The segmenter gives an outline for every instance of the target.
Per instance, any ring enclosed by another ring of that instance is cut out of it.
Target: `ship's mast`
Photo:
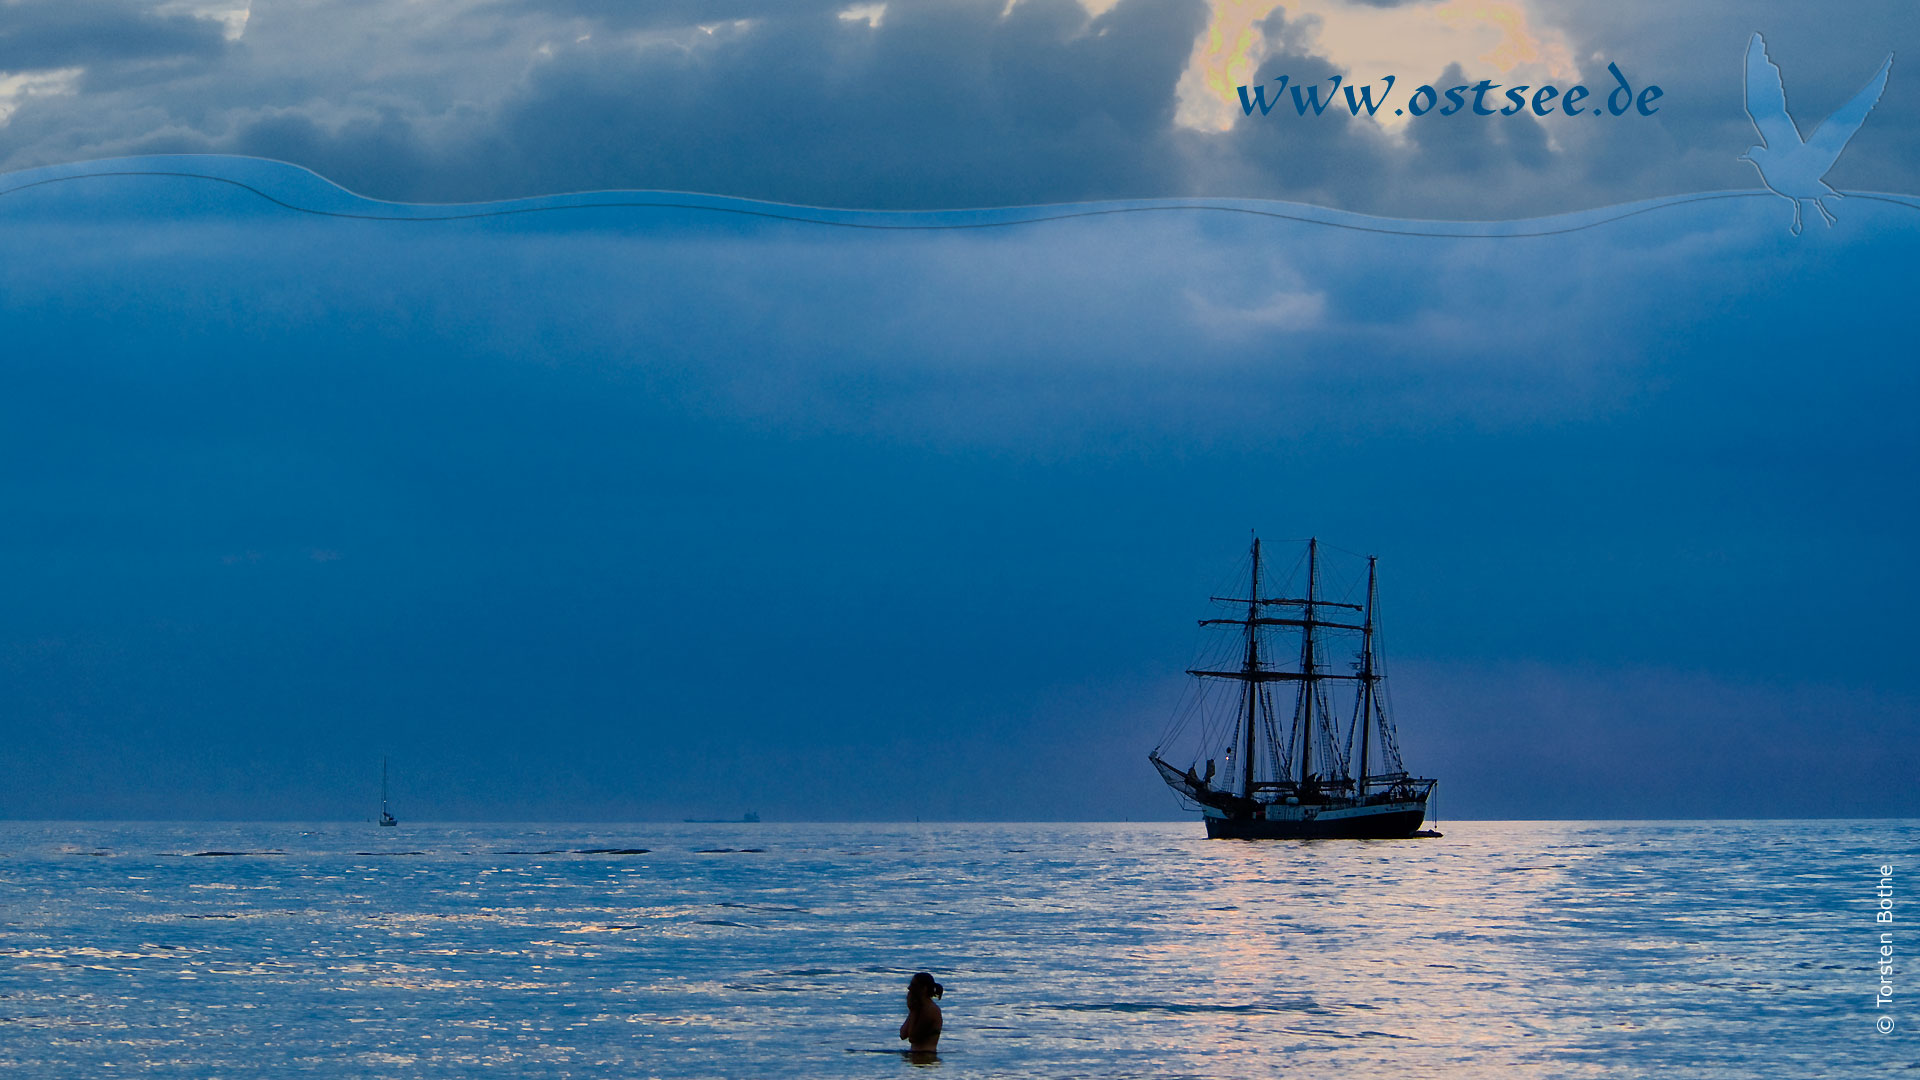
[[[1376,557],[1368,556],[1369,569],[1366,608],[1363,619],[1362,642],[1361,724],[1359,736],[1359,755],[1355,794],[1364,798],[1367,785],[1369,728],[1374,706],[1374,687],[1375,679],[1372,642],[1374,619],[1373,611],[1376,597]]]
[[[383,755],[381,794],[381,809],[383,817],[388,816],[388,759]]]
[[[1302,623],[1302,643],[1299,686],[1300,697],[1296,705],[1296,714],[1300,719],[1300,764],[1297,780],[1304,785],[1310,776],[1311,751],[1313,739],[1313,713],[1317,673],[1314,664],[1314,644],[1313,631],[1316,624],[1315,607],[1317,596],[1317,538],[1309,538],[1307,592]]]
[[[1260,686],[1258,679],[1259,663],[1258,611],[1260,592],[1260,541],[1256,535],[1252,544],[1251,586],[1248,599],[1248,609],[1245,629],[1244,688],[1245,716],[1243,750],[1243,794],[1250,798],[1254,791],[1254,772],[1256,756],[1254,745]]]
[[[1362,632],[1361,625],[1321,620],[1316,616],[1318,608],[1337,608],[1363,612],[1362,605],[1319,599],[1317,588],[1317,540],[1309,540],[1309,580],[1306,598],[1260,597],[1260,542],[1256,536],[1252,549],[1251,592],[1247,598],[1211,597],[1212,601],[1248,605],[1245,618],[1200,619],[1200,626],[1235,625],[1243,627],[1245,644],[1242,667],[1236,670],[1189,669],[1187,673],[1195,677],[1237,680],[1245,684],[1236,736],[1246,756],[1239,771],[1243,793],[1251,798],[1255,790],[1255,747],[1263,684],[1273,682],[1299,682],[1300,694],[1296,701],[1295,721],[1302,746],[1300,760],[1301,771],[1294,784],[1304,784],[1310,766],[1316,684],[1324,680],[1363,680],[1365,675],[1321,672],[1316,665],[1313,632],[1318,627]],[[1296,672],[1263,669],[1258,634],[1262,626],[1300,628],[1303,632],[1301,669]],[[1261,607],[1302,608],[1301,618],[1260,615]],[[1274,751],[1275,770],[1284,773],[1279,748]],[[1282,786],[1277,775],[1270,786]]]

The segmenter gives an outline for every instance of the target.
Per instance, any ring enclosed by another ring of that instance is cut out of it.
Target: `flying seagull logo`
[[[1755,32],[1747,49],[1745,80],[1745,108],[1762,141],[1740,157],[1756,166],[1767,189],[1789,200],[1795,209],[1791,232],[1797,236],[1803,229],[1803,203],[1811,202],[1829,227],[1838,219],[1822,200],[1843,195],[1822,180],[1882,95],[1893,58],[1891,53],[1865,87],[1821,124],[1810,139],[1803,139],[1787,108],[1781,70],[1769,59],[1763,37]]]

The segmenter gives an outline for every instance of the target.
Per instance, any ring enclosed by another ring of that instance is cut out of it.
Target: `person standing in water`
[[[928,972],[922,971],[912,976],[907,991],[907,1017],[899,1029],[899,1038],[909,1042],[910,1054],[936,1052],[943,1025],[941,1010],[935,1000],[942,996],[943,988]]]

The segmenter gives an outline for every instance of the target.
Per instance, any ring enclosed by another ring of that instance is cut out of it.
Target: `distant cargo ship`
[[[1223,661],[1188,670],[1198,687],[1148,760],[1188,807],[1201,811],[1210,839],[1403,838],[1419,834],[1436,780],[1411,776],[1402,763],[1379,662],[1374,612],[1377,595],[1376,558],[1367,556],[1364,597],[1323,595],[1320,544],[1310,538],[1304,551],[1304,595],[1263,596],[1262,552],[1259,538],[1253,539],[1247,596],[1210,598],[1231,607],[1237,617],[1201,619],[1201,626],[1238,628]],[[1185,769],[1170,764],[1162,751],[1191,728],[1199,733],[1200,749]],[[1274,684],[1293,684],[1291,717],[1282,722],[1275,709]],[[1327,664],[1333,646],[1356,651],[1344,672]]]

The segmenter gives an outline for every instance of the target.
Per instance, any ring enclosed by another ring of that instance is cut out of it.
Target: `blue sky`
[[[0,499],[0,689],[6,722],[0,816],[359,818],[389,753],[403,816],[446,818],[882,818],[1169,817],[1178,812],[1143,760],[1171,715],[1208,593],[1241,555],[1249,528],[1379,553],[1396,700],[1410,765],[1443,779],[1443,810],[1459,816],[1914,814],[1914,683],[1913,280],[1920,208],[1856,198],[1796,239],[1787,203],[1767,195],[1673,205],[1566,235],[1505,239],[1392,236],[1213,210],[1163,210],[960,232],[883,232],[683,210],[602,208],[446,223],[312,218],[206,180],[105,176],[0,195]],[[1020,98],[992,128],[945,98],[954,147],[978,139],[978,160],[805,152],[724,127],[638,155],[579,131],[680,131],[671,108],[717,110],[716,90],[588,38],[488,98],[463,96],[539,16],[505,5],[437,9],[448,60],[413,38],[312,49],[305,82],[261,75],[277,11],[250,11],[239,35],[211,9],[134,9],[83,34],[51,8],[12,3],[0,72],[86,70],[13,99],[0,144],[12,168],[131,150],[265,151],[244,113],[315,125],[297,161],[375,195],[433,200],[613,186],[695,187],[716,161],[740,161],[741,194],[894,205],[1207,194],[1319,201],[1366,178],[1370,212],[1508,217],[1673,192],[1752,186],[1736,75],[1750,17],[1689,20],[1686,41],[1729,51],[1712,99],[1658,127],[1667,150],[1570,144],[1538,168],[1455,146],[1438,172],[1392,133],[1331,132],[1311,175],[1248,152],[1217,171],[1194,170],[1256,133],[1193,127],[1177,94],[1208,11],[1134,41],[1169,54],[1157,105],[1165,139],[1130,158],[1022,149]],[[1770,35],[1796,108],[1851,95],[1902,32],[1867,6],[1857,27]],[[1900,67],[1845,162],[1865,186],[1913,192],[1910,92]],[[1000,44],[1050,11],[1060,49],[1088,49],[1104,20],[1176,17],[1129,6],[942,11]],[[1535,15],[1534,37],[1692,79],[1642,20],[1587,26]],[[569,78],[573,151],[536,153],[501,126]],[[193,167],[300,200],[354,201],[285,165],[216,157]],[[794,70],[829,62],[800,27],[678,54],[720,66],[787,42]],[[830,30],[905,35],[929,9],[892,9],[876,26],[821,8]],[[1038,46],[991,69],[1016,84],[1065,62]],[[588,82],[645,75],[686,94],[592,95]],[[389,142],[354,140],[374,96],[390,105]],[[1104,54],[1083,61],[1124,88],[1143,65]],[[961,33],[924,62],[967,64]],[[845,100],[785,101],[823,119]],[[567,15],[608,32],[606,9]]]

